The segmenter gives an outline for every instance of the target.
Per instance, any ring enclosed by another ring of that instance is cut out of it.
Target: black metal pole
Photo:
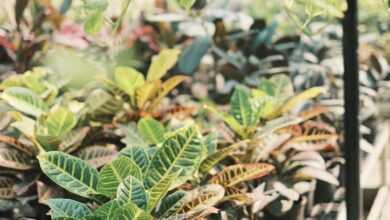
[[[358,50],[358,6],[357,0],[347,0],[348,6],[343,22],[343,41],[344,73],[344,98],[345,116],[344,114],[345,142],[346,174],[346,197],[347,219],[350,220],[360,220],[363,218],[362,211],[362,199],[360,185],[360,161],[359,142],[360,138],[359,129],[359,121],[358,117],[359,113],[359,77]]]

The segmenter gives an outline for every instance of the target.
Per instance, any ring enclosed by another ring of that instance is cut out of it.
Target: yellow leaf
[[[165,96],[179,84],[184,81],[187,77],[183,76],[174,76],[167,80],[162,84],[161,89],[158,94],[157,98],[153,100],[153,101],[150,108],[151,112],[154,108],[158,107],[157,106]]]
[[[303,101],[311,99],[316,97],[325,92],[325,89],[322,87],[315,87],[308,89],[301,93],[293,97],[282,107],[281,112],[284,113],[288,112],[298,104],[302,102]]]
[[[147,76],[147,81],[151,81],[160,80],[167,72],[170,69],[174,66],[177,60],[180,53],[180,51],[176,49],[166,49],[162,51],[158,55],[153,57],[152,59],[152,63],[149,69]]]
[[[144,77],[141,73],[134,69],[129,67],[117,67],[114,74],[116,85],[121,89],[131,96],[134,96],[135,91],[138,87],[142,86],[145,82]]]
[[[247,181],[259,178],[267,175],[274,169],[274,165],[263,163],[255,163],[251,164],[242,164],[234,165],[227,167],[212,178],[209,182],[213,184],[218,184],[222,185],[226,187],[231,187],[241,182]]]
[[[148,101],[157,96],[159,90],[161,86],[161,81],[159,80],[152,82],[146,82],[143,86],[136,89],[136,103],[138,108],[143,110],[147,102]]]

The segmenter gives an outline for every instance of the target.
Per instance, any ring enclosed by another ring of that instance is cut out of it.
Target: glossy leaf
[[[322,87],[315,87],[308,89],[301,93],[293,97],[282,107],[281,112],[284,113],[288,112],[298,104],[306,100],[314,98],[325,92],[325,89]]]
[[[150,163],[150,161],[148,155],[145,148],[133,146],[134,147],[127,147],[125,148],[120,151],[120,155],[122,155],[130,158],[144,173],[148,167]]]
[[[117,189],[117,199],[120,204],[126,204],[130,202],[135,204],[140,208],[145,210],[147,208],[148,204],[148,195],[146,191],[143,186],[143,183],[138,179],[133,176],[127,176],[120,184]]]
[[[42,114],[46,112],[48,109],[48,107],[38,95],[32,91],[26,88],[20,87],[11,87],[9,88],[8,88],[2,93],[0,97],[17,110],[32,116],[38,117]]]
[[[121,156],[116,159],[110,163],[104,166],[100,172],[99,178],[99,182],[97,188],[99,193],[103,194],[111,198],[117,190],[117,187],[130,175],[138,179],[142,179],[142,172],[135,162],[128,158],[123,156]]]
[[[121,206],[117,200],[112,200],[104,204],[98,208],[94,211],[92,216],[99,219],[100,220],[111,220],[116,219],[117,216]]]
[[[263,163],[257,163],[255,164],[243,164],[233,165],[225,168],[211,179],[209,182],[215,184],[219,184],[227,187],[231,187],[241,182],[247,181],[260,178],[269,174],[274,168],[272,165]]]
[[[157,151],[151,162],[150,166],[145,175],[145,185],[147,189],[148,189],[156,185],[159,181],[163,180],[166,176],[175,172],[181,169],[182,170],[180,176],[190,177],[199,162],[202,151],[203,146],[199,132],[195,126],[193,126],[180,130],[170,137],[165,140],[161,147]]]
[[[153,144],[158,144],[162,142],[163,142],[164,138],[165,130],[164,126],[158,121],[157,121],[152,118],[148,117],[149,118],[143,118],[138,122],[137,126],[139,131],[141,135],[148,143]]]
[[[241,141],[225,148],[218,150],[214,153],[208,156],[201,164],[200,168],[200,172],[205,173],[206,173],[210,170],[219,162],[228,156],[234,151],[247,142],[248,141]]]
[[[144,109],[149,100],[157,96],[158,93],[161,86],[161,81],[157,80],[159,81],[149,82],[145,83],[142,87],[137,89],[136,92],[136,99],[137,107],[140,109]]]
[[[176,179],[179,175],[181,171],[182,170],[177,170],[176,172],[166,175],[159,180],[159,182],[149,189],[147,190],[149,194],[149,201],[147,210],[151,210],[155,208],[155,207],[160,201],[167,193]]]
[[[231,98],[230,105],[231,110],[230,111],[234,118],[244,126],[248,126],[252,124],[253,118],[253,110],[252,110],[249,98],[249,94],[241,88],[236,88]]]
[[[97,170],[89,165],[84,161],[76,157],[60,152],[52,151],[39,155],[38,157],[42,171],[53,181],[60,186],[73,193],[79,195],[83,197],[90,198],[92,194],[97,194],[97,189],[98,179],[99,175]]]
[[[184,216],[187,218],[196,219],[196,215],[209,208],[215,205],[224,197],[225,191],[223,187],[219,185],[213,184],[209,184],[211,185],[206,185],[202,187],[197,188],[191,191],[186,193],[185,197],[183,199],[183,203],[180,208],[176,211],[178,216]]]
[[[63,218],[68,218],[81,219],[91,213],[91,211],[85,204],[69,199],[50,199],[48,202],[48,206],[51,208],[50,213],[52,219]]]
[[[171,215],[175,213],[177,209],[179,209],[182,204],[184,198],[186,194],[186,192],[179,190],[167,196],[161,200],[157,209],[156,216],[159,218],[166,218]]]
[[[60,143],[62,138],[74,128],[77,122],[76,116],[71,112],[67,109],[63,107],[59,107],[54,109],[46,115],[42,115],[38,120],[35,129],[35,134],[36,138],[45,148],[50,150],[57,149]]]

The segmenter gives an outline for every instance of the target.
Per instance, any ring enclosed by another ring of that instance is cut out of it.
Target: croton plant
[[[175,96],[166,97],[185,77],[178,75],[162,80],[177,61],[180,51],[175,49],[168,49],[153,57],[148,73],[144,74],[130,67],[117,67],[112,75],[94,80],[81,89],[72,88],[65,77],[60,79],[56,74],[45,68],[35,68],[20,75],[15,75],[0,83],[2,104],[0,164],[3,168],[0,177],[1,210],[24,206],[33,200],[50,207],[49,215],[54,219],[202,219],[225,218],[236,215],[261,218],[264,212],[287,212],[311,190],[313,181],[317,179],[337,185],[339,180],[329,172],[322,153],[336,150],[337,135],[332,127],[321,121],[321,114],[327,110],[317,106],[301,106],[302,101],[312,99],[324,92],[324,88],[316,87],[295,95],[289,77],[282,75],[263,79],[256,89],[242,85],[237,87],[231,97],[229,112],[211,102],[201,106],[178,127],[169,122],[174,118],[155,117],[162,101],[173,102]]]

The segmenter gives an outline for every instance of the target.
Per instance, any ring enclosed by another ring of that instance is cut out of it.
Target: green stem
[[[127,0],[125,3],[123,8],[122,9],[120,16],[116,22],[115,23],[114,30],[113,28],[112,35],[115,35],[125,15],[127,11],[130,4],[131,0]]]

